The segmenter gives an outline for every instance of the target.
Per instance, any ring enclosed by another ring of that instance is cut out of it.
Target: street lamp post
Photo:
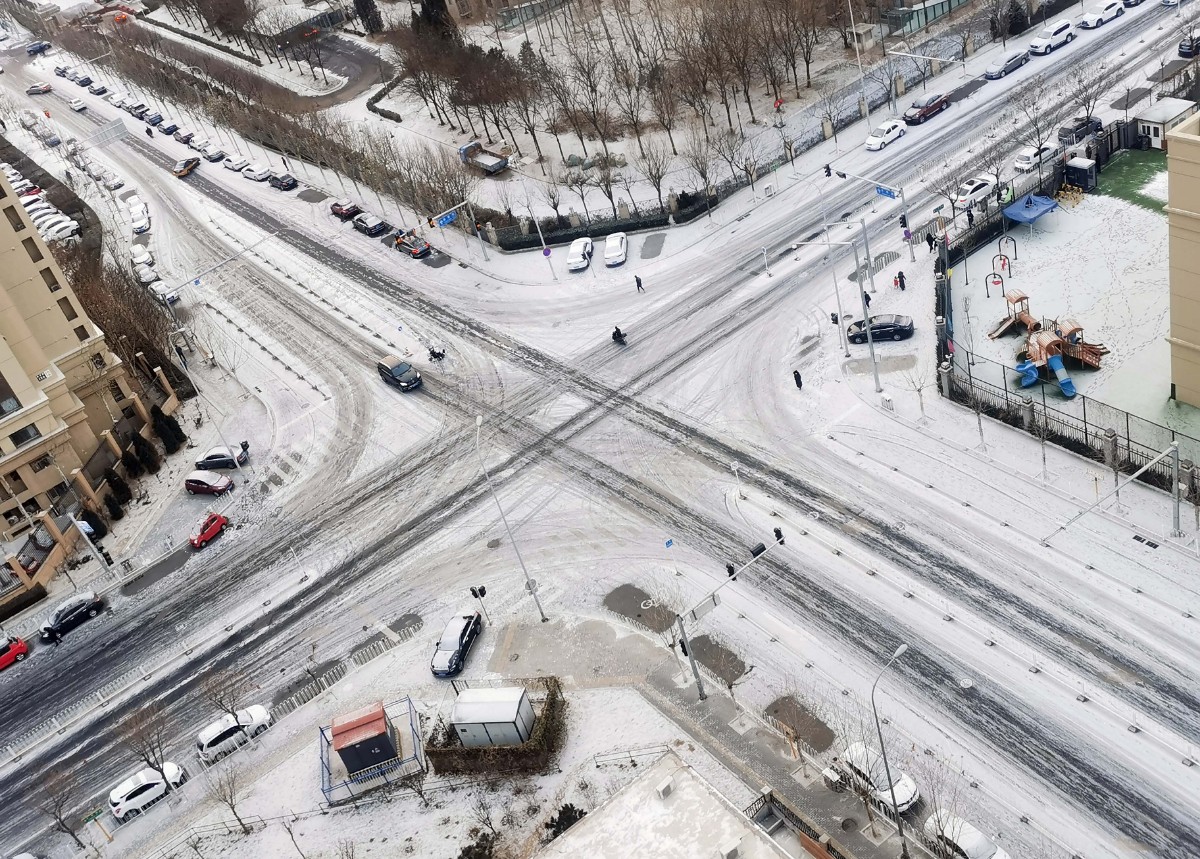
[[[480,436],[483,419],[482,416],[476,416],[476,450],[480,467],[499,512],[507,534],[521,567],[526,583],[526,588],[533,598],[542,622],[548,621],[537,594],[536,583],[531,579],[511,530],[502,506],[499,500],[482,456]]]
[[[865,87],[865,73],[863,69],[859,47],[853,10],[853,5],[851,0],[846,0],[850,16],[851,28],[854,43],[856,58],[860,73],[860,91],[866,113],[866,118],[869,128],[870,118],[869,101],[866,94]]]
[[[901,859],[909,859],[909,852],[906,838],[895,795],[894,785],[891,775],[882,734],[881,725],[875,703],[875,693],[877,684],[892,663],[906,652],[908,648],[907,644],[901,644],[879,674],[872,685],[870,698],[885,768],[885,775],[888,781],[893,810],[902,846]]]

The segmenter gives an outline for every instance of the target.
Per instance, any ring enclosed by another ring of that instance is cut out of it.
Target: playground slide
[[[1014,369],[1021,374],[1020,385],[1024,388],[1029,387],[1038,382],[1039,375],[1037,366],[1030,361],[1026,360],[1017,365]]]
[[[1054,373],[1058,381],[1063,395],[1069,399],[1073,398],[1076,394],[1076,390],[1073,382],[1067,373],[1060,355],[1050,355],[1047,360],[1047,364]]]
[[[989,339],[996,339],[1006,334],[1011,328],[1017,324],[1017,318],[1009,316],[1001,320],[991,332],[987,335]]]

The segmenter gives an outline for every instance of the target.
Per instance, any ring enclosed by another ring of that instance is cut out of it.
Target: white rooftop
[[[1152,123],[1165,123],[1195,109],[1195,102],[1180,98],[1168,97],[1159,100],[1138,113],[1136,119]]]
[[[459,694],[452,709],[451,724],[467,724],[512,721],[518,709],[520,702],[526,691],[522,686],[494,688],[468,688]]]
[[[544,858],[564,856],[598,859],[628,859],[632,856],[649,856],[655,859],[695,859],[699,857],[716,857],[737,845],[739,859],[795,859],[672,752],[668,752],[634,781],[622,789],[552,842],[537,855]],[[670,794],[664,799],[659,797],[659,787],[669,780],[672,784]]]

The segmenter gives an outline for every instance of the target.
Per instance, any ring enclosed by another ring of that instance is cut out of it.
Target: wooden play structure
[[[1047,367],[1054,375],[1064,396],[1071,398],[1075,396],[1076,389],[1065,368],[1063,358],[1068,357],[1079,361],[1082,366],[1098,370],[1103,355],[1109,354],[1109,350],[1102,344],[1087,343],[1084,339],[1082,327],[1073,319],[1054,320],[1049,327],[1028,333],[1024,349],[1018,352],[1018,357],[1025,357],[1014,369],[1021,375],[1020,381],[1021,387],[1029,387],[1041,380],[1041,367]]]
[[[988,339],[996,339],[1018,329],[1018,325],[1024,325],[1027,333],[1034,332],[1041,328],[1041,323],[1029,313],[1028,296],[1019,290],[1008,289],[1005,297],[1008,304],[1008,316],[999,322],[988,335]]]

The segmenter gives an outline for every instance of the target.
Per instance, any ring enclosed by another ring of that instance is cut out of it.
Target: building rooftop
[[[520,686],[495,688],[472,688],[463,690],[456,699],[452,711],[451,722],[456,724],[469,723],[479,723],[511,720],[518,710],[522,699],[526,694],[526,690]]]
[[[1136,119],[1153,123],[1166,123],[1182,114],[1195,109],[1195,103],[1186,99],[1170,97],[1161,99],[1136,114]]]

